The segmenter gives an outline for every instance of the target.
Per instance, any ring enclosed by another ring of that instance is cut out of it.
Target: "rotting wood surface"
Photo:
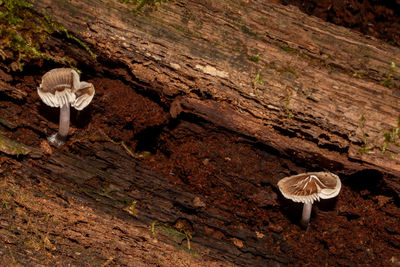
[[[45,7],[73,32],[90,43],[99,55],[99,63],[84,57],[84,52],[76,51],[83,70],[96,87],[95,101],[80,114],[74,113],[70,139],[66,146],[57,149],[48,147],[44,138],[57,130],[57,112],[41,104],[35,91],[41,75],[35,70],[33,76],[23,74],[12,81],[16,88],[7,84],[1,92],[10,99],[1,99],[1,126],[8,136],[25,144],[31,150],[26,157],[1,156],[0,192],[2,199],[1,241],[7,246],[0,248],[0,255],[3,262],[54,265],[58,263],[138,266],[142,265],[183,266],[229,266],[229,262],[244,266],[256,266],[296,264],[336,265],[352,263],[389,264],[398,261],[400,212],[392,198],[373,191],[375,186],[351,185],[351,178],[364,183],[364,174],[347,176],[365,168],[377,169],[365,176],[384,177],[387,187],[397,192],[396,165],[390,165],[391,157],[378,153],[365,155],[355,161],[349,147],[360,148],[362,134],[358,128],[362,114],[352,102],[364,99],[362,106],[367,111],[364,132],[379,131],[383,120],[396,127],[396,98],[394,94],[385,106],[379,106],[379,97],[370,97],[376,89],[383,98],[393,92],[379,84],[390,69],[391,57],[384,54],[397,49],[374,40],[366,40],[357,34],[308,17],[291,8],[253,1],[240,15],[234,3],[230,6],[212,1],[167,4],[152,12],[136,17],[117,1],[108,3],[107,12],[95,1],[73,2],[37,1],[37,8]],[[328,169],[347,177],[335,210],[322,208],[312,217],[312,227],[306,232],[295,225],[298,206],[277,198],[275,186],[277,180],[293,172],[303,172],[309,168]],[[141,161],[133,159],[123,144],[103,137],[104,132],[114,140],[131,141],[131,148],[142,144],[135,138],[150,133],[147,129],[161,132],[158,142],[169,153],[170,161],[165,163],[158,154]],[[161,231],[166,223],[173,225],[180,217],[191,222],[195,233],[191,240],[193,252],[202,255],[200,259],[186,250],[182,255],[167,242],[183,250],[188,245],[182,236],[172,242]],[[357,69],[365,71],[363,79],[348,76],[356,68],[347,61],[352,45],[364,47],[375,56]],[[304,27],[326,43],[305,44]],[[53,39],[49,49],[67,49],[69,45]],[[149,232],[156,219],[159,223],[155,238]],[[338,53],[331,45],[335,40],[344,52]],[[247,58],[256,54],[261,58],[257,64]],[[398,73],[393,73],[394,93],[398,82]],[[258,73],[263,83],[253,83]],[[156,102],[135,93],[136,89]],[[319,54],[320,49],[331,58]],[[336,105],[346,112],[343,116]],[[185,32],[179,24],[189,28]]]
[[[178,1],[162,5],[156,10],[148,10],[141,15],[135,16],[127,6],[117,1],[105,1],[101,6],[94,0],[61,2],[45,0],[36,0],[37,10],[44,8],[60,22],[85,41],[93,45],[95,51],[110,60],[123,64],[128,70],[124,78],[141,87],[143,91],[152,91],[170,106],[170,115],[177,116],[183,112],[193,114],[226,129],[248,136],[277,150],[284,155],[308,163],[312,162],[316,169],[327,169],[342,174],[351,174],[364,169],[375,169],[382,173],[386,186],[398,195],[400,191],[400,176],[399,151],[393,140],[385,143],[385,137],[398,129],[399,106],[399,69],[391,67],[393,62],[399,64],[400,50],[373,38],[368,38],[350,30],[330,24],[304,14],[297,9],[263,1]],[[389,78],[391,88],[380,85]]]
[[[180,249],[187,253],[186,257],[200,255],[209,260],[208,264],[214,263],[218,267],[224,260],[227,265],[231,262],[241,266],[263,266],[276,263],[287,263],[293,260],[283,255],[276,254],[270,249],[263,248],[263,243],[253,231],[243,229],[239,231],[232,225],[223,228],[224,223],[230,222],[229,216],[220,215],[230,211],[203,209],[194,202],[196,195],[185,191],[183,187],[175,185],[156,173],[143,166],[143,164],[132,159],[121,147],[106,143],[99,152],[95,147],[78,147],[95,153],[83,156],[85,157],[70,154],[56,153],[50,156],[46,165],[37,167],[34,161],[31,166],[22,169],[22,173],[26,172],[39,178],[44,172],[58,175],[50,178],[57,185],[68,189],[61,198],[67,202],[80,199],[79,195],[85,195],[97,202],[84,204],[104,212],[106,217],[117,216],[113,231],[117,231],[119,227],[126,227],[130,224],[144,230],[131,233],[120,231],[122,241],[115,248],[109,243],[107,238],[99,237],[94,246],[105,258],[105,251],[98,244],[104,242],[111,246],[109,252],[114,264],[121,264],[131,266],[136,266],[131,262],[126,262],[127,258],[124,254],[135,254],[139,248],[129,248],[133,243],[152,240],[151,231],[151,225],[158,222],[169,222],[172,228],[173,223],[181,218],[190,222],[196,235],[192,241],[192,251],[187,250],[186,239],[181,241]],[[83,216],[75,223],[88,223],[94,225],[76,229],[66,229],[61,234],[65,239],[75,238],[84,243],[91,242],[86,239],[79,239],[79,235],[98,234],[102,231],[98,225],[89,218]],[[205,233],[206,226],[226,236],[225,240],[214,238]],[[254,239],[260,242],[250,242],[243,248],[236,247],[231,239],[241,240]],[[146,256],[140,257],[136,255],[137,260],[147,261],[151,255],[157,255],[157,251],[151,252]],[[162,238],[163,232],[156,229],[154,238]],[[134,212],[125,212],[132,203],[138,203],[133,208]],[[176,246],[177,241],[170,237],[166,241]],[[192,264],[207,264],[207,261],[193,261]],[[153,244],[154,250],[165,251]],[[112,236],[104,235],[110,239],[115,240]],[[208,218],[202,223],[201,217]],[[112,223],[108,217],[106,223]],[[173,261],[164,265],[174,264]],[[74,195],[70,195],[73,188]],[[150,264],[158,263],[149,261]],[[79,231],[74,234],[70,232]]]

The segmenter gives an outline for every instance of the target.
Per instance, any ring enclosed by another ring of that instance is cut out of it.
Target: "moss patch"
[[[254,62],[257,63],[258,63],[260,59],[259,55],[252,55],[254,56],[249,56],[248,58],[249,60]]]
[[[41,59],[55,62],[73,67],[70,59],[66,57],[62,57],[54,56],[42,50],[42,46],[48,39],[50,35],[56,32],[63,34],[68,39],[77,43],[89,52],[91,56],[96,57],[85,44],[75,37],[69,34],[65,27],[55,22],[48,16],[43,16],[39,14],[32,9],[32,4],[23,0],[0,0],[0,56],[2,59],[0,66],[6,69],[16,71],[22,71],[24,64],[33,59]]]
[[[30,153],[30,149],[24,145],[15,141],[10,139],[4,135],[2,134],[0,134],[0,151],[9,155],[17,155],[15,156],[21,155],[25,155],[29,153]]]
[[[361,155],[370,153],[375,149],[379,149],[383,154],[387,153],[391,158],[399,158],[400,154],[394,154],[387,150],[389,144],[396,147],[400,147],[400,114],[397,121],[397,127],[391,127],[387,129],[381,129],[377,135],[371,141],[367,140],[367,135],[364,129],[366,119],[364,115],[362,115],[359,122],[359,127],[361,131],[362,137],[362,147],[358,150]]]
[[[391,62],[391,67],[389,71],[385,80],[381,82],[381,86],[382,85],[386,87],[391,88],[392,86],[392,77],[396,69],[397,68],[395,63],[393,62]]]

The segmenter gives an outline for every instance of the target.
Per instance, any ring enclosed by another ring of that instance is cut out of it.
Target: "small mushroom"
[[[75,70],[68,68],[56,68],[46,73],[42,78],[42,82],[37,90],[39,96],[46,105],[53,107],[60,107],[60,114],[59,129],[58,133],[48,137],[49,142],[61,146],[65,141],[69,131],[70,115],[70,105],[76,109],[81,110],[87,106],[92,100],[95,92],[94,87],[91,83],[85,82],[81,82],[78,74]]]
[[[309,172],[300,174],[283,178],[278,182],[278,186],[282,194],[285,198],[290,199],[295,202],[300,202],[304,203],[301,222],[300,222],[303,227],[307,227],[310,220],[312,205],[315,200],[333,198],[339,194],[341,187],[341,182],[338,176],[329,172]]]

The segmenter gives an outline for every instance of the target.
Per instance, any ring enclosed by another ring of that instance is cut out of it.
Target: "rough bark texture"
[[[67,144],[60,148],[51,148],[45,138],[58,130],[58,113],[40,103],[35,89],[48,66],[40,70],[35,65],[25,73],[11,78],[0,71],[0,102],[1,196],[0,233],[0,261],[12,264],[76,265],[169,266],[262,266],[301,265],[398,264],[400,210],[396,201],[400,193],[400,169],[397,139],[385,142],[385,133],[398,137],[399,93],[399,70],[391,67],[391,62],[399,63],[399,49],[301,13],[298,9],[260,1],[177,1],[161,5],[157,10],[144,9],[137,17],[118,1],[62,1],[34,0],[35,6],[39,13],[44,10],[84,41],[99,55],[97,62],[77,46],[53,37],[47,44],[50,52],[75,56],[85,80],[94,83],[96,94],[93,103],[81,113],[72,111],[72,126]],[[315,205],[310,227],[307,232],[295,225],[301,213],[301,205],[294,205],[279,197],[276,182],[287,175],[313,170],[329,170],[343,177],[343,189],[333,210],[334,202]]]
[[[350,174],[363,169],[375,169],[382,172],[386,185],[398,195],[400,192],[398,147],[389,142],[383,154],[385,135],[398,127],[399,103],[399,69],[391,69],[391,62],[398,63],[400,50],[382,42],[308,16],[293,7],[287,7],[264,1],[200,1],[178,2],[163,5],[156,10],[135,17],[128,7],[116,1],[106,1],[103,6],[94,1],[78,1],[58,2],[41,0],[35,2],[38,9],[45,8],[69,29],[92,45],[97,52],[125,65],[136,84],[146,90],[152,91],[170,105],[170,112],[174,117],[183,112],[193,114],[222,127],[245,135],[274,148],[285,155],[316,164],[315,168],[328,169],[343,174]],[[380,85],[390,76],[391,89]],[[360,152],[363,146],[368,147],[375,143],[377,148]],[[362,117],[366,119],[361,128]]]

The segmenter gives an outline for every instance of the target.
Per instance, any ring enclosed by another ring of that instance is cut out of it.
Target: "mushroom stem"
[[[59,129],[59,133],[60,137],[65,139],[68,134],[69,129],[70,117],[70,105],[68,104],[64,105],[60,108],[60,114]]]
[[[50,142],[58,146],[60,146],[64,144],[69,131],[70,117],[70,106],[71,105],[67,104],[61,107],[60,110],[59,131],[55,134],[49,137],[48,138],[49,142]]]
[[[311,215],[312,208],[312,204],[311,202],[307,202],[305,203],[304,204],[302,214],[302,218],[300,222],[300,223],[303,227],[307,227],[309,223]]]

